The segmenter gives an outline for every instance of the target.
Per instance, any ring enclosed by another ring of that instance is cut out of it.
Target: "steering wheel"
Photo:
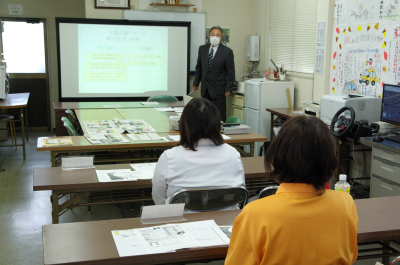
[[[347,107],[342,107],[334,116],[331,123],[330,128],[331,134],[334,136],[339,137],[339,138],[344,136],[350,131],[354,124],[355,120],[355,113],[354,109],[350,106],[345,106]],[[348,111],[350,111],[350,117],[348,117]]]

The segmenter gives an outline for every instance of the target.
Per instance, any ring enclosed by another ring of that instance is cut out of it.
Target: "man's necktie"
[[[210,52],[208,58],[208,66],[209,68],[213,59],[213,53],[214,51],[212,47],[210,50]]]

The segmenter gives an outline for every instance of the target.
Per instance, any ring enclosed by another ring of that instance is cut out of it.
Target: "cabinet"
[[[232,93],[231,95],[227,97],[226,104],[226,117],[234,116],[239,118],[243,120],[244,118],[244,102],[245,96],[241,94],[237,93]]]
[[[372,151],[371,172],[371,182],[370,186],[371,194],[371,198],[381,197],[392,196],[400,195],[400,153],[383,149],[383,148],[376,147],[374,146]]]

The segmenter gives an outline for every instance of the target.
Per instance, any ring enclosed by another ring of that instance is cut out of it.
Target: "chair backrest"
[[[179,100],[176,97],[167,95],[156,95],[158,96],[153,96],[149,97],[147,101],[150,102],[155,102],[153,101],[160,102],[175,102]]]
[[[181,203],[185,203],[185,209],[195,211],[209,211],[220,210],[232,206],[237,206],[241,209],[245,206],[248,200],[249,194],[247,190],[243,187],[223,186],[225,187],[210,187],[188,188],[181,189],[174,193],[170,199],[169,204]]]
[[[83,134],[83,132],[80,126],[77,118],[75,114],[72,110],[68,109],[64,112],[68,114],[68,117],[70,121],[74,126],[74,127],[78,134]]]
[[[258,195],[258,199],[259,199],[275,194],[279,187],[280,186],[269,186],[265,188],[260,191]]]
[[[66,112],[64,113],[67,113],[69,117],[69,120],[74,123],[75,122],[77,122],[77,119],[75,115],[72,110],[68,109],[64,111]]]
[[[65,121],[63,124],[67,131],[69,136],[77,136],[79,135],[75,129],[70,121]]]
[[[242,124],[243,122],[243,120],[239,118],[234,116],[231,116],[227,118],[225,122],[227,124],[237,123]]]

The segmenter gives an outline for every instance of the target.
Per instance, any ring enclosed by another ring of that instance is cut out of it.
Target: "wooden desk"
[[[18,119],[14,119],[14,121],[21,121],[22,140],[22,144],[17,144],[17,146],[22,146],[23,150],[23,158],[24,162],[26,160],[25,141],[25,124],[28,125],[27,120],[27,106],[29,98],[30,93],[17,93],[13,94],[8,94],[5,100],[0,100],[0,109],[20,109],[19,113],[19,117]],[[7,147],[5,146],[11,147],[15,145],[3,145],[0,147]],[[28,131],[26,131],[26,139],[28,142]]]
[[[141,141],[135,142],[128,137],[124,136],[130,143],[104,144],[93,145],[83,136],[70,136],[70,137],[74,145],[65,146],[43,147],[42,142],[42,138],[55,138],[53,137],[39,137],[37,141],[37,151],[51,151],[51,165],[56,167],[56,156],[69,155],[79,155],[83,152],[89,152],[93,153],[100,152],[126,152],[135,150],[152,149],[167,149],[178,145],[178,142],[156,141]],[[249,134],[228,135],[232,139],[224,140],[225,143],[239,145],[250,145],[252,152],[251,150],[250,156],[254,156],[254,142],[263,142],[267,141],[267,138],[253,132]],[[102,161],[97,159],[96,163],[107,162],[113,162],[120,161],[130,162],[144,159],[136,159],[133,157],[129,157],[125,158],[116,158],[113,160]],[[168,133],[159,133],[160,137],[168,136]],[[153,160],[158,158],[152,158]]]
[[[123,109],[136,108],[143,108],[166,107],[184,107],[184,101],[179,101],[177,102],[160,102],[159,105],[143,105],[139,102],[53,102],[53,108],[55,112],[56,126],[56,136],[64,136],[68,135],[66,130],[63,126],[63,122],[61,121],[61,117],[69,117],[64,111],[68,109],[74,110],[93,109],[105,109],[102,105],[114,105],[118,104],[122,107],[117,110]]]
[[[119,257],[111,232],[113,230],[120,230],[144,227],[138,218],[74,223],[54,225],[46,225],[42,227],[43,233],[44,264],[163,264],[168,263],[173,264],[220,259],[224,259],[229,246],[222,246],[180,250],[176,252],[139,256]],[[358,237],[358,243],[360,244],[397,239],[400,238],[400,206],[399,202],[400,196],[392,197],[356,200],[357,209],[359,218]],[[241,210],[232,210],[230,211],[222,211],[187,214],[185,216],[189,222],[213,219],[219,225],[231,225]]]
[[[270,141],[274,140],[273,139],[273,127],[276,122],[277,122],[278,118],[283,118],[288,119],[302,114],[297,114],[293,112],[296,111],[302,111],[302,109],[301,107],[297,107],[295,108],[267,108],[266,111],[269,111],[271,114],[271,120],[270,137]],[[275,118],[274,120],[274,116],[277,116],[276,120]]]
[[[152,200],[151,191],[152,184],[151,180],[143,180],[122,182],[100,183],[97,178],[95,169],[84,169],[68,171],[69,170],[63,170],[59,167],[53,167],[49,168],[34,168],[33,175],[33,191],[52,190],[52,219],[54,224],[59,222],[59,217],[64,213],[73,207],[79,206],[90,205],[89,203],[79,203],[89,196],[91,192],[102,191],[114,191],[134,189],[148,189],[148,190],[137,192],[132,191],[130,195],[130,199],[122,198],[121,200],[115,199],[108,203],[117,203],[139,201]],[[247,187],[250,193],[256,190],[264,187],[269,183],[274,185],[273,181],[266,182],[267,178],[264,167],[264,157],[249,157],[247,158],[241,158],[244,168]],[[129,164],[114,164],[112,165],[97,165],[96,169],[102,170],[119,169],[132,169]],[[59,206],[59,195],[64,194],[70,194],[75,193],[75,195]]]

